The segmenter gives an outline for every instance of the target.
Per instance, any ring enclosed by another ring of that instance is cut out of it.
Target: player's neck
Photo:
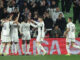
[[[72,23],[72,21],[68,22],[71,23]]]

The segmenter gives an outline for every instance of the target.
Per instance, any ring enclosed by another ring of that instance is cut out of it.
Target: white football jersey
[[[42,37],[44,37],[45,34],[44,29],[45,31],[45,26],[44,22],[39,22],[33,21],[38,25],[36,26],[38,29],[38,35]]]
[[[12,24],[11,27],[11,35],[18,35],[18,31],[19,25],[16,24]]]
[[[28,23],[23,22],[23,24],[22,22],[20,28],[21,26],[21,32],[31,31],[30,30],[30,24]]]
[[[3,24],[2,31],[2,35],[10,35],[10,25],[14,23],[12,22],[8,21],[4,23]]]
[[[69,30],[67,37],[70,38],[75,38],[75,31],[76,27],[75,29],[75,24],[74,24],[71,22],[67,24],[67,27]]]
[[[22,24],[21,22],[20,31],[23,32],[27,32],[25,31],[30,32],[30,26],[35,27],[37,27],[35,25],[31,23],[27,23],[23,22]]]

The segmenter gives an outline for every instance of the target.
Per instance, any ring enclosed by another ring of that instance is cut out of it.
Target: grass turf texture
[[[6,56],[2,57],[4,56],[0,56],[0,60],[80,60],[80,55],[73,55],[69,56],[63,55],[46,55],[44,56]]]

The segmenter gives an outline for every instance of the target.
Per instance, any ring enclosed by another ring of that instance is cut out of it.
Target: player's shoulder
[[[25,22],[21,22],[21,25],[25,24]]]
[[[44,24],[44,21],[41,23]]]
[[[70,22],[66,25],[76,25],[74,23]]]
[[[71,22],[70,25],[75,26],[75,24]]]

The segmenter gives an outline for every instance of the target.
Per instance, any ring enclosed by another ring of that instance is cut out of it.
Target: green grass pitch
[[[73,55],[69,56],[63,55],[47,55],[43,56],[0,56],[0,60],[80,60],[80,55]]]

